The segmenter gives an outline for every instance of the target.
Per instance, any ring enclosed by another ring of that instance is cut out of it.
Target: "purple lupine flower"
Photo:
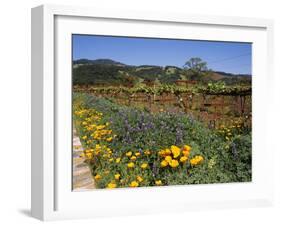
[[[233,142],[231,145],[231,151],[235,159],[236,158],[238,157],[238,151],[235,143]]]

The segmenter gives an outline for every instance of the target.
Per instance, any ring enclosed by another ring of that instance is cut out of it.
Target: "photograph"
[[[72,125],[72,191],[107,189],[191,185],[200,184],[245,183],[252,181],[252,42],[239,42],[142,37],[131,37],[79,34],[72,34]]]

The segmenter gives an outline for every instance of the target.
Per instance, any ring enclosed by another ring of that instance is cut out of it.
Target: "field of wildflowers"
[[[251,181],[251,131],[243,127],[243,123],[238,120],[234,121],[231,126],[221,126],[215,129],[211,129],[188,114],[165,112],[153,113],[145,110],[117,104],[109,98],[99,97],[89,94],[76,92],[73,96],[73,120],[82,144],[84,151],[81,157],[85,158],[91,170],[97,188],[113,188],[194,184],[241,182]]]

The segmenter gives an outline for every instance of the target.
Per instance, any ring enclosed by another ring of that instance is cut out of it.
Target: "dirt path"
[[[90,170],[87,164],[85,163],[84,162],[84,158],[79,157],[81,156],[79,155],[83,153],[83,149],[78,136],[77,135],[75,127],[73,130],[73,190],[75,191],[79,191],[90,190],[95,188],[94,181],[91,174]]]

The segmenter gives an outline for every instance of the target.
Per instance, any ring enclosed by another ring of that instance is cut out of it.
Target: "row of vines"
[[[207,86],[202,86],[198,85],[189,87],[185,87],[174,85],[164,85],[149,87],[145,86],[137,87],[104,87],[82,86],[75,86],[74,90],[78,92],[83,92],[90,93],[97,96],[103,97],[112,98],[120,104],[124,104],[128,106],[142,106],[146,109],[151,112],[167,111],[171,112],[183,112],[189,114],[191,114],[198,119],[205,122],[211,126],[215,127],[223,124],[227,124],[229,118],[241,120],[242,117],[246,126],[251,127],[251,87],[247,86],[229,86],[213,84],[212,83]]]

